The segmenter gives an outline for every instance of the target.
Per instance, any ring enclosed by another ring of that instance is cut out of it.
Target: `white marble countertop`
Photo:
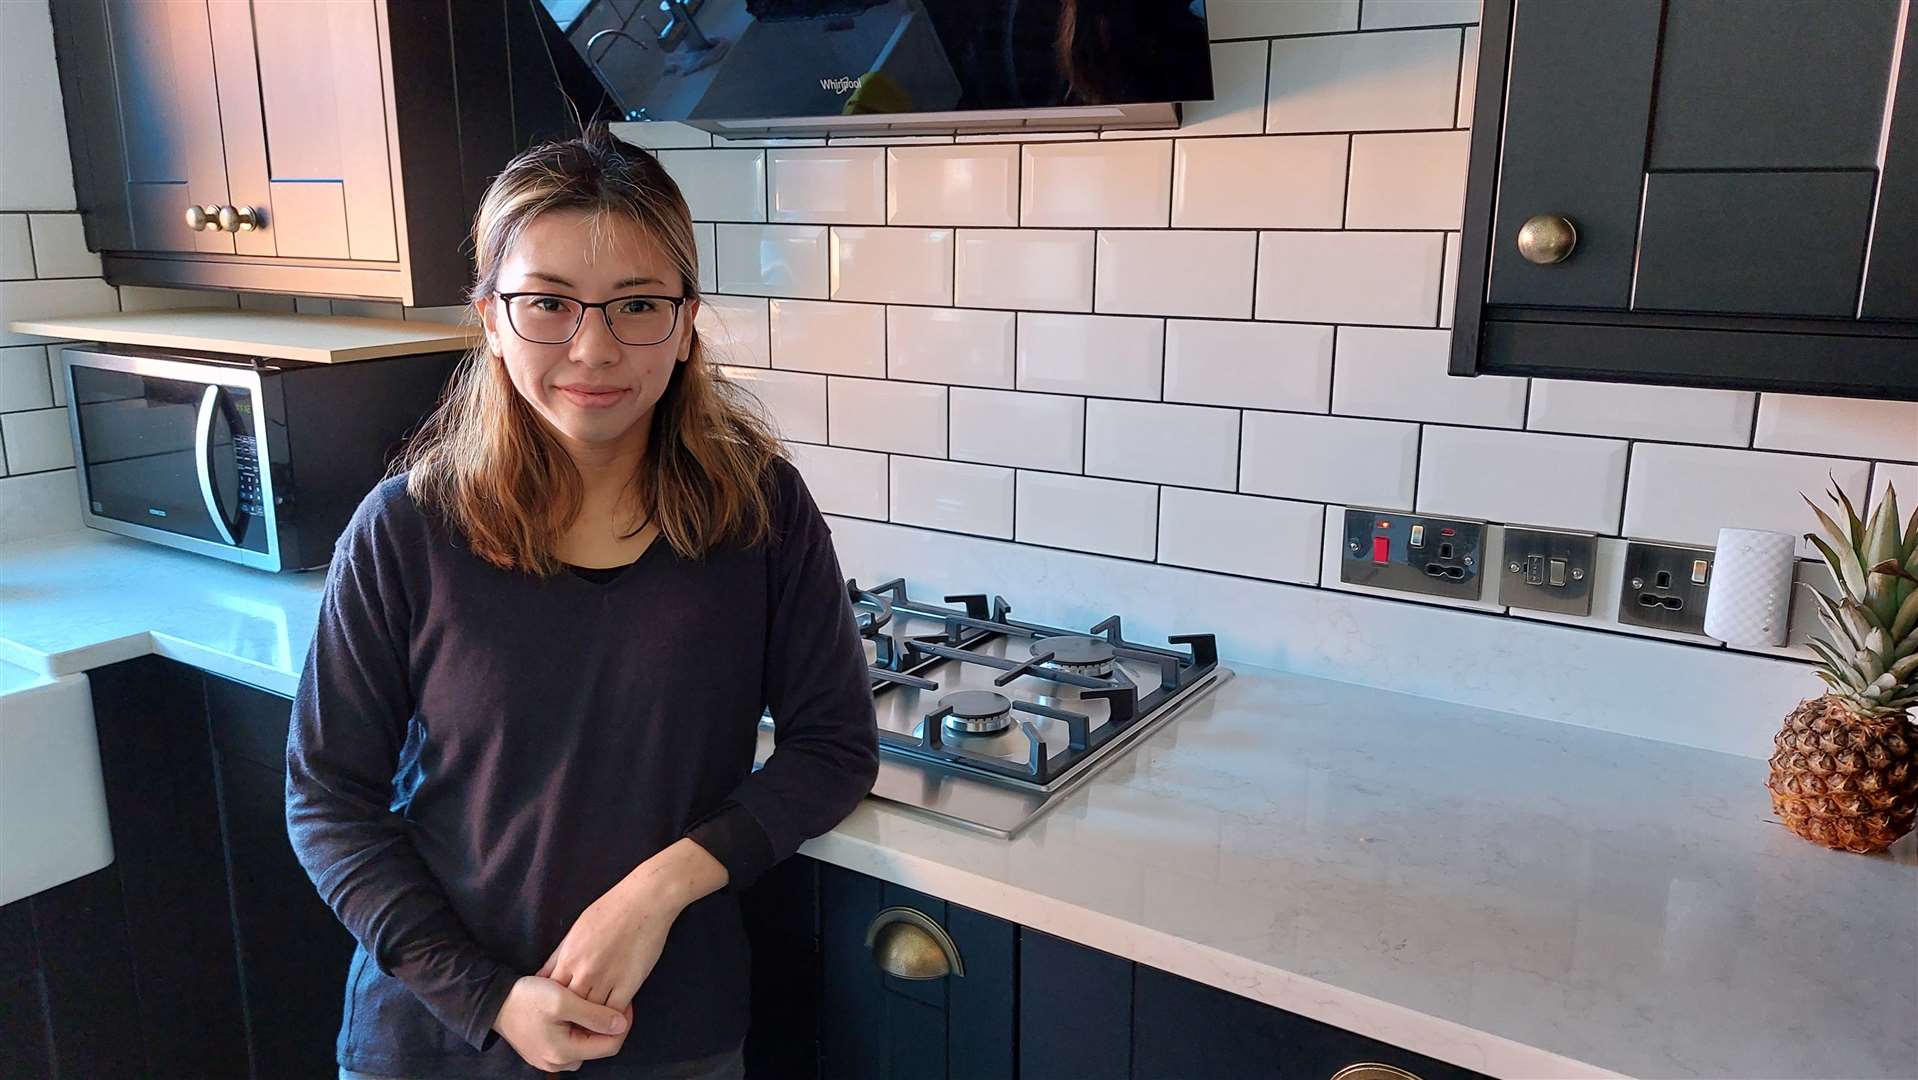
[[[1502,1076],[1911,1077],[1918,1069],[1918,839],[1907,838],[1887,856],[1864,857],[1815,849],[1771,820],[1759,761],[1226,662],[1237,675],[1123,756],[1011,842],[955,828],[870,798],[833,832],[807,842],[805,853],[1457,1064]],[[294,689],[324,578],[270,575],[104,533],[89,531],[0,546],[0,661],[60,675],[154,651],[285,694]]]

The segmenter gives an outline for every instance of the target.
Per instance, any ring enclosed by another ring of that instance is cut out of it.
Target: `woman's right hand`
[[[623,1011],[587,1001],[552,979],[531,975],[520,977],[513,986],[492,1026],[530,1065],[548,1072],[578,1071],[583,1060],[607,1057],[618,1052],[633,1023],[633,1006],[629,1003]]]

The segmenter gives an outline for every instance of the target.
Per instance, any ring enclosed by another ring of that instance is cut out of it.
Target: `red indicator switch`
[[[1373,560],[1375,564],[1384,565],[1389,562],[1390,541],[1389,537],[1375,536],[1373,540]]]

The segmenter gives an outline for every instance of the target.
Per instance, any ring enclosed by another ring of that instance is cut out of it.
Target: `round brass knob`
[[[923,913],[907,907],[890,907],[878,913],[869,926],[865,940],[872,953],[875,964],[886,974],[905,979],[926,980],[942,978],[949,974],[964,977],[963,965],[956,946],[945,930]]]
[[[1394,1066],[1377,1063],[1355,1063],[1339,1070],[1330,1080],[1421,1080],[1416,1075]]]
[[[250,206],[233,207],[229,205],[218,209],[218,224],[221,229],[228,232],[250,231],[256,228],[259,223],[257,212]]]
[[[184,219],[187,226],[194,231],[203,231],[210,228],[217,230],[221,227],[217,219],[221,211],[220,207],[210,204],[189,206],[184,213]]]
[[[1518,250],[1525,259],[1540,266],[1559,263],[1570,256],[1576,244],[1577,232],[1573,222],[1562,215],[1534,215],[1525,221],[1517,235]]]

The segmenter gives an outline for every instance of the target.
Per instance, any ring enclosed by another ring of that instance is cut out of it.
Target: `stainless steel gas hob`
[[[1003,597],[978,594],[945,596],[946,607],[910,598],[904,578],[868,589],[847,582],[867,653],[880,739],[881,765],[872,794],[947,821],[1009,838],[1138,740],[1233,675],[1218,663],[1212,634],[1173,635],[1169,649],[1125,640],[1116,614],[1083,631],[1017,621]],[[759,762],[773,749],[770,716],[761,718]]]

